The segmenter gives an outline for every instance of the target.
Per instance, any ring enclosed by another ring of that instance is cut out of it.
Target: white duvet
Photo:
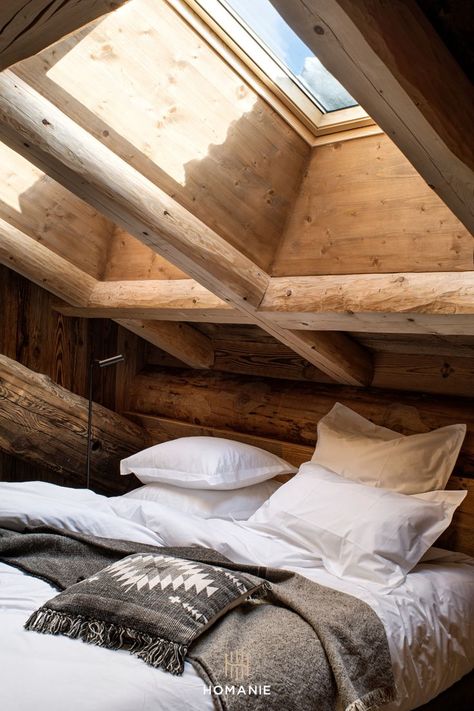
[[[119,497],[108,499],[88,491],[68,489],[38,482],[20,484],[0,483],[0,525],[19,529],[25,524],[52,525],[67,531],[78,531],[97,536],[130,540],[156,545],[185,545],[196,543],[210,546],[236,560],[291,568],[320,583],[346,592],[366,601],[379,616],[387,632],[399,697],[399,701],[386,709],[407,711],[427,702],[471,670],[474,665],[474,560],[463,555],[432,549],[408,576],[405,583],[386,596],[337,578],[322,568],[300,568],[297,552],[283,542],[277,543],[237,523],[215,519],[203,520],[152,503]],[[66,638],[25,632],[23,625],[29,614],[57,592],[47,583],[0,562],[0,710],[5,711],[122,711],[209,711],[214,707],[202,681],[188,663],[183,677],[176,677],[148,666],[126,652],[106,650]]]

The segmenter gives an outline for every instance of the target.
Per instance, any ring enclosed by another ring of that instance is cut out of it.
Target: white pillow
[[[413,494],[444,489],[456,462],[466,431],[466,424],[449,425],[429,432],[407,436],[374,424],[340,403],[336,403],[330,412],[319,421],[317,445],[311,461],[319,464],[346,478],[373,486],[385,488],[407,494]]]
[[[167,483],[180,487],[199,489],[236,489],[256,484],[283,474],[295,473],[297,469],[279,457],[263,449],[239,442],[221,438],[204,436],[180,438],[156,445],[135,454],[121,461],[119,470],[122,475],[134,473],[143,484],[156,482]]]
[[[438,491],[412,496],[396,493],[386,489],[375,488],[351,481],[313,463],[302,464],[298,474],[282,486],[246,523],[254,529],[277,536],[283,530],[286,542],[304,549],[317,560],[322,559],[327,570],[337,576],[376,584],[386,591],[402,583],[407,574],[450,523],[454,512],[466,495],[467,491]]]
[[[137,500],[156,502],[178,510],[184,513],[190,514],[204,518],[219,518],[231,520],[246,520],[282,485],[277,481],[265,481],[251,486],[233,490],[209,490],[184,488],[160,483],[147,484],[123,495],[125,497]]]

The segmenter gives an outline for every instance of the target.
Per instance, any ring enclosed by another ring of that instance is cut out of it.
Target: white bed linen
[[[52,586],[0,562],[0,710],[9,711],[110,711],[210,711],[213,707],[210,697],[205,694],[204,685],[190,664],[186,663],[184,676],[176,677],[151,668],[125,652],[106,650],[63,637],[34,634],[23,629],[23,624],[31,612],[56,593]],[[474,665],[474,560],[465,556],[432,549],[401,586],[388,595],[380,595],[365,587],[336,578],[323,568],[300,568],[289,550],[282,563],[319,583],[338,589],[365,600],[378,614],[386,628],[400,699],[386,709],[407,711],[425,703],[470,671]],[[151,515],[157,505],[134,502],[133,506],[112,502],[91,492],[73,490],[33,482],[25,484],[0,484],[0,526],[20,527],[26,523],[54,525],[65,530],[88,532],[92,535],[126,539],[157,545],[176,545],[199,542],[245,560],[252,560],[252,548],[262,557],[262,542],[252,533],[233,522],[210,520],[204,523],[194,517],[182,517],[160,510],[159,515]],[[143,524],[153,522],[154,531]],[[278,553],[276,548],[268,554],[275,557]]]

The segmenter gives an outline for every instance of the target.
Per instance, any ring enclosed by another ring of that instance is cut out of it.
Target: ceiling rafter
[[[426,181],[470,231],[474,233],[474,154],[471,143],[466,138],[474,124],[474,93],[472,85],[421,11],[414,0],[399,2],[382,2],[376,0],[270,0],[297,34],[396,144]]]
[[[6,143],[67,188],[154,249],[218,296],[247,314],[253,322],[339,382],[361,386],[370,383],[373,373],[370,353],[345,334],[297,333],[274,324],[258,314],[258,307],[264,296],[270,276],[136,170],[83,129],[27,84],[7,70],[0,76],[0,96],[1,136]]]

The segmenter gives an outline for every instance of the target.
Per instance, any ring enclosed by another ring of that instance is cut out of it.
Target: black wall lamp
[[[98,359],[92,359],[89,366],[89,392],[88,415],[87,444],[86,473],[86,488],[89,488],[90,484],[90,472],[92,437],[92,419],[93,375],[94,367],[96,366],[102,368],[115,365],[125,360],[125,356],[119,353],[118,355],[108,358],[100,360]]]

